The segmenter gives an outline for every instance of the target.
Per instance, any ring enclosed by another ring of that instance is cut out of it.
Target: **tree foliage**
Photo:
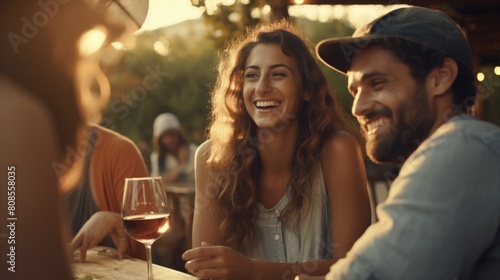
[[[292,18],[295,24],[303,33],[308,35],[314,46],[322,40],[334,37],[350,36],[354,30],[352,26],[345,22],[340,20],[331,20],[326,22],[312,21],[305,18]],[[353,101],[351,96],[347,93],[347,80],[345,76],[339,73],[334,71],[323,64],[318,62],[322,71],[326,77],[332,92],[340,103],[348,115],[350,115],[351,106]]]
[[[231,4],[216,3],[213,7],[213,1],[197,0],[191,0],[193,6],[204,8],[203,19],[205,23],[210,29],[210,32],[206,35],[215,42],[217,48],[222,48],[228,39],[237,36],[244,34],[246,28],[251,27],[261,22],[265,22],[284,17],[288,17],[287,2],[280,0],[248,0],[246,1],[236,0]],[[267,14],[264,8],[265,6],[269,6],[271,10]]]
[[[152,125],[155,117],[164,112],[171,112],[177,115],[183,127],[191,140],[198,143],[203,141],[203,135],[209,109],[209,92],[215,78],[215,69],[217,58],[214,54],[215,50],[211,43],[201,37],[192,37],[187,40],[178,36],[166,39],[164,34],[160,30],[153,32],[147,32],[136,37],[136,46],[132,49],[120,52],[118,61],[104,68],[111,84],[111,97],[105,112],[101,124],[130,137],[137,143],[144,143],[150,145],[152,134]],[[159,54],[154,48],[155,44],[164,44],[166,55]]]
[[[252,9],[261,7],[265,1],[255,0],[246,5],[237,2],[230,6],[220,5],[216,13],[203,17],[207,33],[193,32],[188,34],[171,36],[165,30],[160,29],[131,36],[133,48],[125,44],[125,49],[119,50],[112,48],[106,52],[103,61],[103,68],[110,81],[111,87],[111,96],[101,124],[128,136],[147,152],[151,149],[152,125],[155,117],[164,112],[171,112],[177,115],[188,136],[193,142],[200,143],[204,141],[208,115],[210,107],[209,94],[217,75],[216,67],[219,61],[218,52],[222,52],[226,41],[243,34],[245,27],[254,25],[260,20],[252,15]],[[302,18],[293,18],[294,23],[309,37],[314,44],[325,38],[352,34],[352,28],[343,22],[335,20],[323,23]],[[346,78],[325,67],[321,66],[331,86],[344,108],[348,111],[353,100],[346,92]],[[241,17],[233,16],[235,12]]]

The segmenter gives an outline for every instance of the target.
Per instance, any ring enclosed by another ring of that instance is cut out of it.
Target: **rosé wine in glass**
[[[147,256],[147,266],[148,280],[153,280],[151,249],[152,244],[166,232],[170,226],[170,213],[168,205],[166,192],[163,186],[161,177],[146,177],[142,178],[125,178],[125,186],[122,204],[122,218],[124,229],[130,237],[145,245]]]

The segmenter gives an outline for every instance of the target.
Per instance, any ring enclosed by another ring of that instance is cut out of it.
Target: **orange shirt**
[[[94,142],[94,147],[91,164],[90,173],[94,196],[97,204],[101,210],[115,212],[121,214],[121,206],[124,189],[125,178],[132,177],[148,177],[148,172],[144,160],[138,148],[131,140],[116,132],[97,125],[89,125],[96,128]],[[146,259],[145,251],[143,244],[131,239],[129,240],[130,255],[137,258]]]

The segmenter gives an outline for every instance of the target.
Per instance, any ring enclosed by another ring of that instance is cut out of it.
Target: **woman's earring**
[[[304,96],[304,100],[308,102],[311,100],[311,94],[310,96],[309,92],[306,91]]]

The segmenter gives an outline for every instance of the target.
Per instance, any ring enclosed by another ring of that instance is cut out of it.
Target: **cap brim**
[[[123,35],[131,34],[141,28],[146,18],[149,8],[149,0],[115,0],[111,1],[107,0],[86,0],[86,2],[93,8],[105,14],[108,21],[112,24],[121,26],[124,30],[119,33],[109,35],[113,39],[118,39]]]
[[[316,47],[316,53],[320,61],[322,62],[332,69],[345,75],[350,68],[353,57],[363,49],[386,38],[393,37],[395,36],[377,35],[366,35],[361,37],[344,37],[328,39],[319,42]]]

